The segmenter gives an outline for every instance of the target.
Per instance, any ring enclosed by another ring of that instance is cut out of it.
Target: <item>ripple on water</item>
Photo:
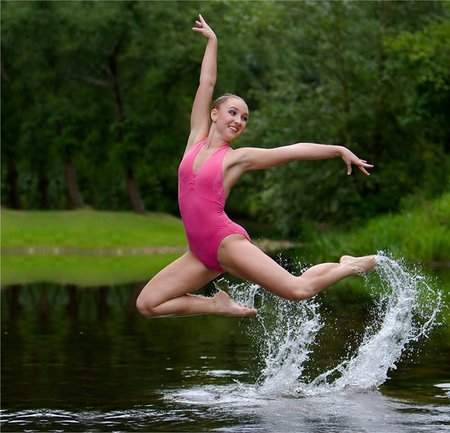
[[[383,292],[375,292],[377,304],[373,323],[368,324],[362,342],[347,359],[307,383],[302,383],[302,372],[308,359],[314,359],[314,344],[323,324],[317,300],[299,303],[270,298],[270,311],[257,316],[259,328],[251,334],[256,345],[260,345],[264,364],[260,378],[253,385],[239,382],[248,378],[249,372],[237,370],[203,369],[188,369],[183,372],[182,377],[198,377],[202,385],[160,390],[159,399],[154,405],[136,406],[121,410],[86,409],[77,411],[52,409],[2,410],[2,431],[69,431],[104,430],[131,431],[206,430],[246,432],[272,431],[281,432],[301,431],[318,433],[327,432],[402,433],[406,431],[449,432],[450,416],[447,404],[424,404],[386,396],[375,389],[386,380],[388,370],[394,368],[410,342],[426,336],[435,323],[440,306],[440,296],[418,272],[408,270],[403,264],[381,255],[378,275],[382,282]],[[255,295],[261,296],[263,305],[269,299],[268,295],[262,295],[258,287],[251,285],[249,290],[236,290],[236,296],[241,303],[253,306]],[[435,387],[439,398],[448,403],[450,396],[450,383],[436,383]]]
[[[228,386],[202,386],[170,391],[164,394],[164,399],[174,405],[183,405],[187,407],[206,408],[214,411],[215,416],[220,417],[233,416],[242,422],[234,428],[240,431],[274,431],[281,432],[304,431],[325,432],[338,431],[342,433],[360,431],[371,433],[392,433],[410,431],[413,426],[415,431],[443,432],[448,431],[450,419],[448,407],[437,405],[423,405],[384,396],[377,390],[358,392],[349,390],[313,396],[269,396],[254,385],[237,384]],[[223,431],[233,431],[226,427]]]
[[[376,389],[386,381],[388,371],[395,368],[403,353],[408,350],[411,343],[428,336],[430,331],[437,323],[436,319],[442,305],[442,295],[420,271],[410,267],[401,261],[395,260],[380,252],[377,256],[376,272],[370,274],[378,278],[375,288],[371,287],[373,281],[368,277],[363,280],[373,294],[376,306],[374,312],[372,322],[367,324],[362,341],[353,353],[348,354],[348,358],[308,382],[304,382],[302,377],[306,363],[314,357],[314,348],[319,332],[324,326],[320,311],[320,305],[316,298],[301,302],[292,302],[270,295],[251,284],[248,291],[242,290],[241,285],[232,288],[233,295],[241,304],[253,306],[256,294],[260,296],[262,313],[256,315],[260,326],[260,331],[251,330],[250,334],[260,348],[264,365],[258,384],[267,394],[282,395],[298,392],[304,395],[318,395],[337,392],[348,389],[363,390]],[[270,308],[265,311],[265,303],[270,303]]]

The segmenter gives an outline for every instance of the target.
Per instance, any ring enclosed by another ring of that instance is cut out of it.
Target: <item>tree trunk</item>
[[[120,143],[125,147],[125,137],[126,133],[124,125],[125,116],[124,109],[124,105],[118,75],[117,58],[121,43],[120,39],[114,46],[109,56],[109,69],[112,77],[114,96],[115,96],[117,117],[119,125],[118,132],[118,138]],[[129,162],[124,163],[129,165],[126,169],[126,187],[133,210],[138,213],[145,213],[145,206],[140,193],[139,188],[134,175],[134,171]]]
[[[39,169],[38,176],[38,195],[40,199],[40,204],[41,208],[46,209],[48,209],[50,200],[49,199],[49,180],[46,172],[44,167],[41,166]]]
[[[6,181],[9,188],[9,200],[8,205],[15,209],[22,209],[22,204],[20,195],[19,184],[19,176],[14,156],[14,151],[12,152],[3,151],[2,153],[7,161],[7,168]],[[4,65],[2,61],[0,61],[0,75],[2,83],[2,91],[3,89],[3,81],[9,82],[9,76],[6,71]],[[5,150],[5,145],[2,149]]]
[[[9,158],[7,166],[7,182],[9,186],[9,195],[10,193],[9,202],[10,206],[15,209],[21,209],[22,207],[19,186],[19,177],[17,167],[13,158]]]
[[[145,206],[140,193],[134,174],[134,170],[132,168],[128,168],[126,176],[126,185],[128,194],[134,211],[141,214],[145,213]]]
[[[79,189],[76,177],[75,168],[71,159],[70,159],[65,162],[65,177],[67,192],[69,197],[71,208],[78,208],[83,207],[84,204],[82,196]]]

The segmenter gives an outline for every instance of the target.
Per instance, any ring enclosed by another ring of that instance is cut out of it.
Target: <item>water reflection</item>
[[[224,369],[233,369],[244,362],[247,341],[239,326],[239,322],[221,318],[205,317],[158,320],[149,320],[137,315],[133,303],[142,284],[82,289],[66,286],[38,284],[18,287],[10,287],[2,290],[2,333],[3,407],[28,407],[26,401],[33,407],[82,407],[86,405],[108,404],[112,406],[121,401],[141,403],[148,401],[149,391],[164,385],[178,384],[184,380],[182,368],[200,369],[214,361]],[[216,358],[204,358],[205,354]]]
[[[379,391],[353,392],[342,392],[335,394],[301,398],[264,398],[255,387],[246,385],[224,387],[210,386],[165,393],[165,398],[172,402],[192,407],[205,407],[215,412],[217,416],[229,416],[233,414],[238,418],[247,422],[235,431],[263,431],[292,432],[295,426],[296,431],[307,432],[361,432],[386,433],[410,431],[411,426],[421,431],[446,431],[450,417],[446,407],[432,404],[421,405],[383,396]]]
[[[187,318],[148,320],[135,313],[134,302],[142,284],[81,288],[71,285],[37,284],[4,287],[2,293],[2,431],[84,431],[88,430],[105,431],[315,431],[404,431],[415,422],[422,431],[442,431],[448,421],[448,371],[449,357],[448,328],[441,326],[433,331],[430,339],[419,344],[420,353],[402,360],[379,391],[301,398],[262,395],[254,385],[263,365],[256,355],[255,343],[248,332],[249,328],[258,329],[255,317],[240,320],[210,316]],[[325,324],[310,369],[337,359],[345,353],[350,337],[357,341],[367,319],[367,305],[356,299],[354,303],[329,304],[325,295],[321,300]]]
[[[66,410],[44,409],[9,411],[3,411],[2,418],[7,431],[12,431],[15,427],[29,431],[48,431],[56,428],[61,431],[82,431],[93,429],[100,431],[120,430],[125,431],[201,431],[253,432],[257,431],[292,432],[293,428],[302,432],[327,432],[334,431],[343,432],[392,433],[409,431],[446,432],[450,421],[448,408],[442,405],[430,404],[421,405],[413,402],[387,397],[376,391],[355,394],[350,392],[336,395],[309,397],[301,399],[285,398],[271,399],[263,398],[250,386],[213,386],[209,385],[165,394],[166,407],[151,405],[142,406],[136,405],[128,409],[116,410],[82,410],[75,412]]]

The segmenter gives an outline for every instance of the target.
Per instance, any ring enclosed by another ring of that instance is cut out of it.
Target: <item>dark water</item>
[[[2,431],[218,431],[241,432],[279,431],[344,432],[432,432],[449,431],[450,374],[449,329],[446,323],[433,327],[428,337],[411,343],[383,384],[372,389],[359,390],[351,387],[330,392],[305,395],[263,390],[261,372],[266,366],[261,350],[261,321],[256,318],[237,319],[212,316],[147,320],[136,313],[133,302],[142,284],[108,287],[83,288],[46,284],[4,287],[2,293]],[[362,335],[373,312],[371,298],[350,295],[338,301],[325,293],[319,297],[317,304],[324,322],[301,375],[312,378],[339,362],[350,351],[361,343]]]

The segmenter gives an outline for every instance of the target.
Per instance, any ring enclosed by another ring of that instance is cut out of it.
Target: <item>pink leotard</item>
[[[229,219],[224,210],[226,200],[223,187],[223,159],[230,146],[226,144],[217,149],[203,164],[195,174],[193,166],[195,158],[207,139],[207,137],[193,146],[184,156],[179,167],[178,199],[180,211],[190,249],[207,268],[223,272],[217,258],[217,251],[222,240],[232,234],[241,234],[250,240],[249,236],[245,229]]]

